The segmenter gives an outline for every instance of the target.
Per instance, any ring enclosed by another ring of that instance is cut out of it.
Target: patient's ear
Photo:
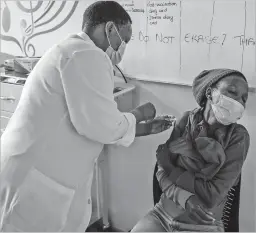
[[[208,100],[212,100],[212,88],[208,87],[206,91],[205,95]]]

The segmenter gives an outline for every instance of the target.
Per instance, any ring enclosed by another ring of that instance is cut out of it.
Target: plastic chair
[[[240,197],[241,181],[241,177],[240,175],[239,181],[237,185],[232,187],[228,193],[227,198],[227,200],[224,206],[223,214],[222,215],[222,219],[224,224],[225,230],[225,232],[239,232],[239,211]],[[162,194],[162,191],[159,185],[158,181],[156,177],[157,167],[157,163],[154,170],[153,179],[153,193],[154,205],[159,202],[160,198]]]
[[[240,175],[238,184],[232,187],[228,193],[227,198],[227,200],[224,207],[222,216],[222,220],[224,224],[225,230],[225,232],[239,232],[239,214],[240,200],[241,180],[241,175]]]

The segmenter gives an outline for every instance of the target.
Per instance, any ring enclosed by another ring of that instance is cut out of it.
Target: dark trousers
[[[236,186],[232,187],[228,194],[228,200],[225,204],[222,220],[223,220],[225,228],[225,232],[239,232],[239,207],[240,197],[241,179],[241,175],[239,181]],[[158,168],[156,164],[154,171],[153,180],[153,191],[154,205],[159,202],[162,192],[157,179],[156,177],[156,173]]]

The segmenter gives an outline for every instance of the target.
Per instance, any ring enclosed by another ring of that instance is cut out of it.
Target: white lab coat
[[[116,143],[127,147],[134,141],[136,118],[130,113],[123,114],[119,112],[113,94],[113,68],[110,60],[106,54],[96,46],[84,32],[69,37],[53,47],[45,54],[31,73],[24,87],[20,101],[1,139],[0,208],[0,231],[54,231],[79,231],[84,232],[88,225],[91,215],[91,188],[94,164],[102,150],[104,144]]]

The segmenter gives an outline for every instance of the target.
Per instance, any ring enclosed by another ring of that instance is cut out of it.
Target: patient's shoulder
[[[245,141],[249,143],[250,141],[250,136],[248,131],[243,125],[235,123],[233,129],[231,138],[231,142],[236,143],[239,141]]]
[[[197,120],[195,121],[200,121],[198,120],[202,118],[201,117],[202,109],[200,108],[195,108],[195,109],[187,111],[185,111],[177,121],[177,124],[181,127],[186,126],[188,122],[189,118],[192,121],[194,121],[195,117]]]
[[[234,128],[234,132],[237,133],[248,134],[249,135],[248,131],[245,126],[244,126],[240,124],[236,123]]]
[[[195,108],[195,109],[187,111],[184,112],[179,119],[180,122],[184,121],[188,122],[187,121],[189,117],[189,116],[193,117],[198,114],[200,114],[201,109],[197,108]]]
[[[186,119],[187,120],[189,116],[192,111],[186,111],[181,115],[180,120],[182,120]]]
[[[180,116],[182,117],[178,118],[177,123],[180,127],[181,126],[183,125],[184,127],[187,123],[189,116],[191,112],[192,111],[186,111]]]

